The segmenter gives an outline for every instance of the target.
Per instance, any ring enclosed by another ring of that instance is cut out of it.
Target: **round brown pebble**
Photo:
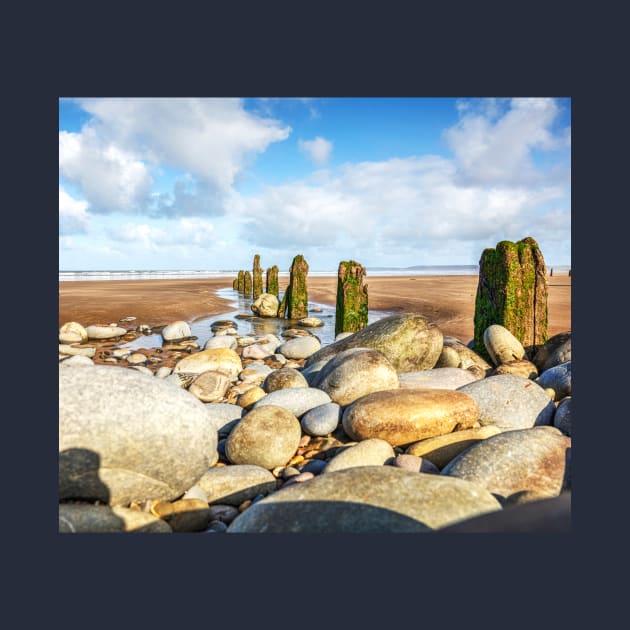
[[[251,506],[253,500],[249,499],[239,504],[238,509],[239,513],[241,513]]]

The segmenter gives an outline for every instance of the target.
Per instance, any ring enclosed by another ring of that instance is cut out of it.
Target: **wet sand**
[[[222,288],[232,288],[232,277],[205,279],[85,281],[59,282],[59,326],[69,321],[77,321],[83,325],[112,323],[129,316],[137,317],[128,327],[133,328],[142,323],[151,327],[167,324],[177,320],[190,321],[231,311],[230,302],[217,296],[215,292]],[[369,309],[396,312],[412,312],[422,314],[439,326],[444,334],[456,337],[466,342],[474,336],[474,308],[478,276],[450,276],[425,276],[367,277]],[[571,276],[555,275],[548,278],[548,336],[571,329]],[[336,298],[337,277],[308,277],[308,300],[334,306]],[[286,288],[288,277],[279,277],[280,292]]]

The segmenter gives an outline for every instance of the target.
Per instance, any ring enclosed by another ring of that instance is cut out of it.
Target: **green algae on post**
[[[498,243],[495,249],[489,248],[483,251],[479,264],[479,280],[476,297],[474,320],[474,350],[488,361],[489,357],[482,337],[487,327],[493,324],[498,324],[509,330],[521,343],[525,348],[545,343],[548,337],[548,318],[547,299],[548,295],[545,262],[537,243],[532,237],[527,237],[517,242],[503,241]]]
[[[278,265],[274,265],[271,267],[266,269],[266,293],[268,293],[279,297],[278,270]]]
[[[243,270],[239,270],[237,279],[238,281],[237,286],[237,290],[241,293],[245,292],[244,291],[244,272]]]
[[[278,317],[285,317],[285,311],[287,319],[300,319],[308,316],[308,300],[306,279],[309,268],[308,264],[302,255],[298,255],[294,257],[290,270],[290,275],[289,284],[282,299],[278,312]]]
[[[260,255],[256,254],[253,261],[253,286],[252,299],[255,300],[262,294],[262,270],[260,264]]]
[[[244,273],[244,293],[246,297],[251,296],[252,292],[252,278],[251,274],[248,269]]]
[[[335,335],[344,332],[355,332],[367,326],[368,320],[368,297],[367,286],[364,282],[366,271],[364,267],[358,262],[352,260],[340,262],[338,270],[338,279],[336,303]]]

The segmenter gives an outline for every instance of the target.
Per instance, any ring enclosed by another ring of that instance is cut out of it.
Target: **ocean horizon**
[[[131,269],[127,270],[59,270],[58,281],[117,280],[168,279],[182,279],[236,277],[239,269],[211,270],[140,270]],[[404,268],[392,267],[380,267],[366,268],[366,275],[375,277],[408,275],[413,276],[452,275],[477,275],[479,271],[479,265],[417,265]],[[337,276],[337,269],[310,270],[309,275],[315,277]],[[552,269],[560,275],[566,275],[570,269],[570,265],[558,265],[554,267],[548,266],[548,270]],[[279,271],[280,278],[289,276],[289,271]]]

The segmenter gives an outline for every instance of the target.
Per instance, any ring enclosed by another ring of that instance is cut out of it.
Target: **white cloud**
[[[79,186],[93,208],[100,211],[130,211],[145,207],[149,199],[149,190],[152,183],[151,169],[159,164],[191,174],[206,194],[225,194],[230,190],[240,172],[272,143],[286,139],[292,130],[272,118],[263,118],[244,111],[242,99],[200,98],[182,99],[162,98],[106,98],[102,99],[78,99],[81,106],[94,117],[79,133],[60,132],[60,173]]]
[[[434,258],[443,256],[450,261],[477,259],[482,249],[504,239],[517,240],[529,235],[539,237],[545,230],[531,223],[533,209],[565,196],[564,188],[543,182],[540,186],[498,186],[464,185],[457,179],[457,168],[453,161],[436,156],[347,164],[334,173],[321,171],[313,178],[280,186],[268,187],[257,197],[232,199],[231,208],[243,223],[242,237],[254,246],[293,248],[297,251],[318,249],[329,251],[331,256],[362,256],[393,258],[403,254],[406,248],[417,257],[430,250]],[[568,216],[557,216],[558,226],[566,234]]]
[[[76,184],[88,201],[92,210],[96,212],[109,212],[113,211],[128,212],[135,212],[146,202],[153,180],[146,165],[118,146],[107,142],[96,134],[95,130],[87,127],[81,133],[59,132],[59,173],[67,180]]]
[[[333,146],[332,142],[322,137],[318,136],[311,140],[304,141],[301,138],[298,142],[299,149],[312,160],[315,164],[320,166],[326,163],[330,156]]]
[[[461,118],[455,126],[447,130],[444,135],[447,143],[454,153],[460,179],[464,184],[505,185],[526,185],[537,184],[545,176],[535,168],[531,153],[532,149],[547,151],[565,148],[567,131],[555,136],[551,128],[559,112],[558,104],[552,98],[515,98],[501,103],[494,99],[486,99],[473,105],[459,103],[458,108]]]
[[[86,232],[88,220],[88,216],[87,211],[88,205],[87,201],[75,199],[65,191],[63,187],[59,187],[59,235],[66,235]],[[67,240],[71,244],[71,238]]]

